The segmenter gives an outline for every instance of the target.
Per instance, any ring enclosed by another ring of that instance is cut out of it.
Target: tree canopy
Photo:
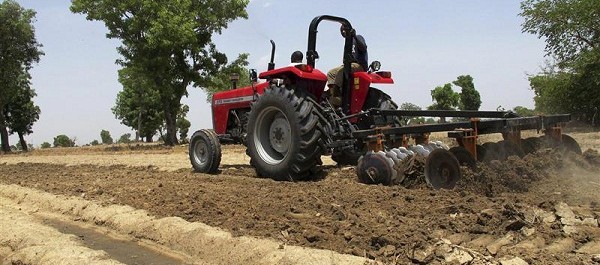
[[[522,12],[519,14],[524,17],[525,21],[522,26],[524,32],[536,35],[546,40],[546,51],[548,55],[554,56],[561,62],[565,62],[577,59],[580,54],[600,48],[600,21],[598,17],[600,13],[600,5],[597,0],[526,0],[521,3]]]
[[[121,135],[117,142],[118,143],[127,144],[131,143],[131,135],[130,133],[126,133],[122,135]]]
[[[37,42],[33,25],[36,12],[30,9],[24,9],[16,2],[12,0],[5,0],[0,5],[0,38],[0,134],[1,148],[5,153],[10,151],[5,110],[6,105],[13,101],[15,96],[21,91],[29,85],[29,76],[28,72],[34,63],[39,62],[40,57],[44,53],[40,50],[41,44]]]
[[[182,105],[181,109],[177,117],[177,120],[176,125],[179,132],[179,138],[182,142],[187,143],[187,138],[189,130],[191,126],[191,125],[190,121],[186,119],[187,114],[189,111],[189,106],[185,105]]]
[[[530,109],[522,106],[517,106],[513,108],[513,112],[522,117],[526,117],[535,116],[536,114],[535,110]]]
[[[479,92],[475,88],[475,86],[473,82],[473,78],[469,75],[462,75],[457,77],[457,80],[451,82],[462,89],[459,95],[459,102],[458,106],[460,110],[479,110],[482,102],[481,101]]]
[[[101,130],[100,135],[102,143],[103,144],[113,144],[113,138],[111,136],[109,131],[105,130]]]
[[[444,85],[436,87],[434,90],[431,90],[431,95],[434,102],[428,109],[433,110],[455,110],[459,103],[460,96],[457,92],[453,91],[451,82]]]
[[[10,102],[5,106],[5,112],[4,110],[6,125],[8,126],[10,134],[17,133],[20,141],[21,150],[28,151],[28,146],[23,136],[33,133],[32,126],[39,118],[41,112],[39,107],[35,105],[32,99],[37,95],[34,90],[30,88],[28,74],[24,73],[21,78],[23,78],[23,82],[21,86]]]
[[[529,77],[530,84],[535,94],[536,111],[544,113],[572,113],[577,119],[591,123],[595,125],[600,125],[600,89],[600,28],[600,3],[595,0],[526,0],[521,3],[522,12],[520,15],[524,17],[523,30],[546,40],[546,45],[545,49],[548,55],[556,59],[556,64],[546,68],[539,74]]]
[[[232,21],[238,18],[247,18],[246,7],[249,0],[217,0],[195,1],[191,0],[171,1],[164,0],[154,1],[112,0],[73,0],[71,8],[72,12],[85,14],[88,20],[103,21],[109,30],[106,37],[120,39],[123,44],[117,49],[124,59],[117,61],[122,65],[139,67],[147,80],[154,84],[146,89],[158,92],[166,126],[165,144],[172,145],[177,143],[176,132],[176,117],[179,110],[181,98],[187,94],[187,87],[191,85],[196,87],[205,88],[211,84],[211,77],[227,64],[227,56],[218,51],[211,38],[214,33],[219,34]]]
[[[147,79],[142,70],[132,66],[121,68],[118,73],[119,77],[119,82],[123,85],[123,89],[117,95],[115,106],[111,109],[117,119],[121,120],[121,123],[135,130],[138,134],[136,138],[140,137],[145,138],[150,141],[163,124],[164,116],[161,105],[160,97],[158,89],[146,89],[154,84]]]
[[[242,87],[251,85],[249,74],[248,64],[249,64],[247,60],[249,55],[246,53],[242,53],[244,54],[240,54],[238,58],[229,64],[225,66],[216,74],[210,79],[210,81],[205,90],[207,94],[207,101],[210,102],[214,93],[221,91],[229,90],[232,86],[232,82],[230,78],[232,74],[236,74],[240,77],[236,85],[238,87]]]
[[[424,117],[404,117],[403,120],[406,124],[421,124],[426,122],[424,121],[426,121]],[[421,110],[423,109],[419,106],[413,103],[407,102],[405,102],[400,105],[399,109],[402,110],[409,110],[413,111],[417,110]]]
[[[55,137],[53,143],[54,147],[74,147],[75,145],[75,140],[71,139],[67,136],[63,134]]]

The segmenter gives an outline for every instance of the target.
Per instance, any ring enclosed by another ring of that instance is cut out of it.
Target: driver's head
[[[296,51],[292,53],[291,58],[291,63],[302,63],[303,57],[303,53],[300,51]]]
[[[345,24],[342,24],[340,28],[340,32],[343,37],[346,38],[348,36],[353,36],[355,34],[355,30],[353,29],[349,26]]]

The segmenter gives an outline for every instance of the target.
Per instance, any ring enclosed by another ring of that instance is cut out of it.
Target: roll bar
[[[337,22],[345,26],[349,32],[352,32],[352,25],[347,19],[329,15],[322,15],[314,18],[309,25],[308,40],[308,48],[306,53],[307,59],[307,64],[314,68],[315,66],[315,61],[318,57],[318,54],[316,50],[316,39],[318,30],[317,29],[320,22],[324,20]],[[343,72],[342,93],[342,109],[344,113],[348,113],[350,108],[351,89],[348,89],[349,82],[351,74],[351,64],[353,60],[352,54],[353,38],[353,34],[347,34],[345,37],[343,56],[343,62],[344,68]]]

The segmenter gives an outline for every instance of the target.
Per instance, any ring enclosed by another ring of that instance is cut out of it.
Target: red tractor
[[[248,154],[259,175],[279,180],[297,180],[310,178],[321,161],[321,155],[333,154],[333,159],[344,164],[356,164],[360,154],[364,153],[351,135],[354,130],[370,128],[374,124],[372,118],[348,116],[373,108],[396,109],[396,105],[387,94],[370,86],[374,83],[392,84],[391,72],[378,72],[378,62],[373,63],[370,71],[351,73],[352,35],[345,36],[344,55],[344,77],[342,95],[342,106],[336,110],[324,95],[327,77],[323,72],[315,68],[315,61],[319,57],[316,48],[317,27],[322,20],[337,21],[352,31],[350,22],[342,18],[330,16],[319,16],[312,20],[309,29],[307,63],[274,69],[273,59],[274,45],[268,71],[260,73],[259,78],[266,79],[266,82],[214,94],[212,101],[214,131],[221,140],[246,144]],[[204,169],[193,148],[198,141],[192,136],[191,147],[191,157],[195,170],[214,172],[215,168]]]
[[[484,111],[408,111],[396,110],[397,106],[386,93],[370,85],[375,84],[392,84],[391,72],[379,71],[380,62],[374,61],[367,71],[352,72],[351,68],[354,31],[349,21],[339,17],[325,15],[316,17],[310,22],[308,38],[307,63],[275,69],[273,61],[275,46],[272,41],[271,61],[267,71],[260,73],[259,78],[267,80],[262,83],[257,83],[256,71],[251,71],[253,85],[213,94],[212,102],[213,124],[214,130],[201,130],[194,133],[191,139],[189,156],[194,169],[199,172],[212,173],[217,172],[221,157],[220,142],[245,143],[253,167],[258,175],[278,180],[306,180],[314,177],[323,155],[331,155],[333,160],[341,164],[357,165],[357,175],[363,182],[391,184],[402,181],[407,165],[420,157],[426,162],[424,171],[428,182],[435,188],[452,188],[460,176],[459,163],[474,164],[476,160],[482,158],[485,148],[476,144],[477,134],[502,132],[508,144],[499,143],[489,147],[489,153],[521,146],[519,131],[523,129],[545,130],[549,136],[561,142],[563,138],[573,139],[561,134],[556,124],[570,120],[570,115],[527,118],[519,118],[510,112]],[[328,76],[314,67],[319,56],[316,49],[317,27],[322,20],[338,22],[352,34],[341,34],[345,39],[343,55],[344,60],[341,107],[333,107],[325,91]],[[455,117],[470,118],[474,117],[495,118],[487,120],[472,119],[468,122],[413,126],[401,126],[402,118],[412,116]],[[449,136],[457,139],[459,146],[449,150],[444,144],[428,142],[429,132],[450,131]],[[409,139],[415,139],[415,145],[408,145]]]

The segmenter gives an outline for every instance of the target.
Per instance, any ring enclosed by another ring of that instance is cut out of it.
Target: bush
[[[47,142],[43,142],[41,145],[42,150],[43,149],[50,148],[51,146],[51,144]]]
[[[122,143],[127,144],[131,142],[131,135],[130,133],[126,133],[122,135],[121,136],[117,142],[118,143]]]
[[[75,146],[75,144],[74,140],[71,140],[68,136],[64,135],[59,135],[54,138],[54,142],[53,143],[54,147],[71,147]]]
[[[111,136],[109,131],[105,130],[101,130],[101,133],[100,133],[102,144],[113,144],[113,138]]]

